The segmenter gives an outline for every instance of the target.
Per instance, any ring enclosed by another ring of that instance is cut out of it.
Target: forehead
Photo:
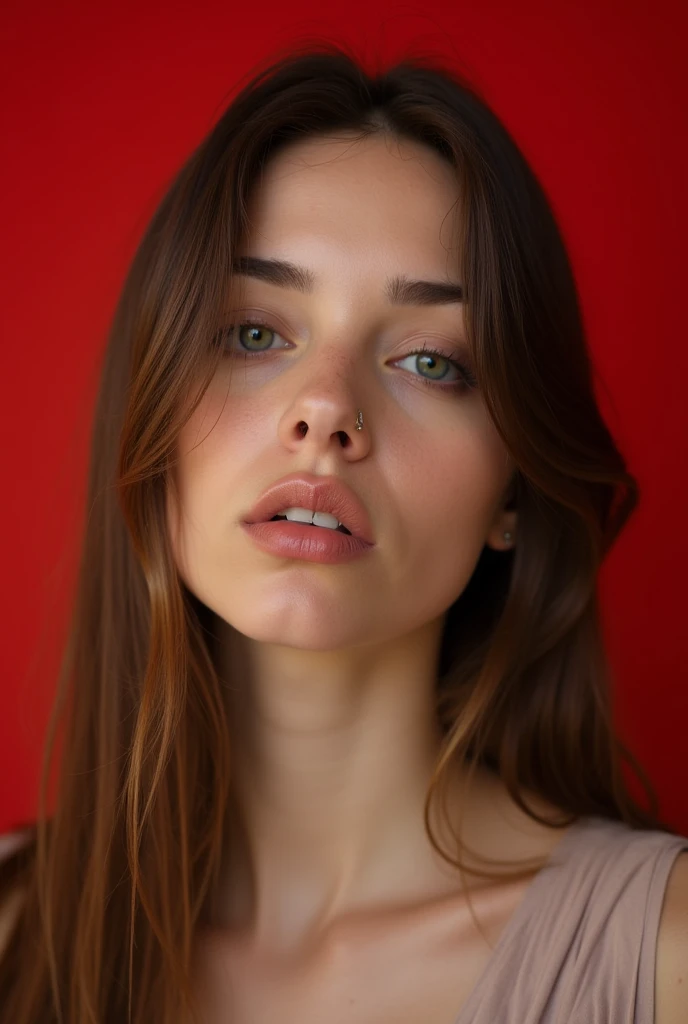
[[[247,203],[250,228],[249,244],[252,250],[302,242],[335,247],[341,254],[372,253],[416,255],[421,263],[441,261],[437,269],[445,269],[448,253],[455,249],[460,208],[460,196],[454,168],[438,154],[422,144],[378,134],[363,139],[340,133],[305,140],[282,149],[268,162]]]

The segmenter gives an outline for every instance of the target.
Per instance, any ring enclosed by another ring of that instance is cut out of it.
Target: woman
[[[58,800],[3,864],[6,946],[0,969],[0,1005],[11,1022],[325,1021],[466,1024],[584,1021],[676,1024],[682,924],[687,905],[688,842],[667,827],[632,799],[619,767],[627,753],[613,731],[596,588],[598,568],[637,504],[638,489],[598,411],[572,273],[544,193],[503,127],[475,93],[451,71],[412,60],[371,76],[345,51],[323,46],[278,59],[249,81],[173,182],[139,247],[115,317],[95,417],[87,521],[79,588],[55,713],[68,706]]]

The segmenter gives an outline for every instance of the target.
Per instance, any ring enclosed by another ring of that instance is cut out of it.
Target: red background
[[[605,631],[616,676],[615,697],[619,729],[644,764],[660,795],[662,815],[678,830],[688,835],[686,580],[688,576],[685,264],[687,152],[686,26],[682,3],[597,0],[545,4],[536,0],[393,4],[300,2],[285,4],[175,3],[59,4],[5,3],[1,69],[3,91],[1,212],[3,247],[0,435],[3,443],[2,536],[4,563],[0,681],[0,832],[34,816],[41,751],[83,519],[84,479],[97,366],[124,272],[147,220],[181,161],[213,124],[240,77],[276,48],[313,38],[348,42],[362,55],[393,59],[408,50],[442,53],[467,71],[518,141],[551,197],[573,260],[595,362],[602,378],[599,403],[643,490],[642,506],[601,571]]]

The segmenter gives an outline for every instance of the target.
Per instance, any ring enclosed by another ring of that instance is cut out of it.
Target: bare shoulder
[[[657,940],[655,995],[655,1024],[684,1024],[686,1004],[688,1000],[688,851],[678,854],[669,876],[660,918]]]
[[[24,889],[17,885],[9,893],[0,904],[0,959],[4,953],[11,933],[21,909],[24,896]],[[0,835],[0,862],[4,860],[23,845],[27,840],[27,833],[20,832]]]

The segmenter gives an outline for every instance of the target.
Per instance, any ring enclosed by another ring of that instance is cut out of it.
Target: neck
[[[226,683],[233,763],[233,805],[228,811],[228,847],[216,917],[217,923],[288,943],[329,926],[333,920],[364,905],[405,898],[419,890],[438,893],[457,882],[429,842],[422,819],[426,794],[442,742],[435,712],[435,658],[442,622],[384,648],[350,653],[316,652],[259,644],[237,634],[225,637],[218,668]]]

